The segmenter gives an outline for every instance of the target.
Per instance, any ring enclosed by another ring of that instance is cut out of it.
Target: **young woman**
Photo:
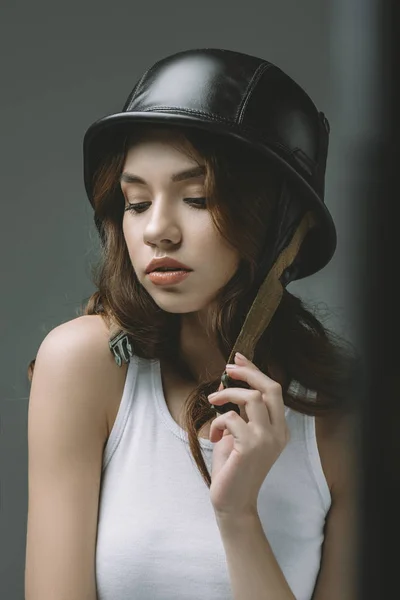
[[[354,475],[350,426],[356,367],[354,356],[286,286],[325,267],[333,255],[336,243],[335,227],[323,200],[329,125],[304,91],[277,67],[258,58],[229,51],[208,49],[182,52],[159,61],[141,77],[120,113],[103,118],[88,129],[84,142],[85,183],[103,245],[102,259],[95,277],[96,288],[81,316],[55,328],[46,337],[30,367],[31,389],[29,413],[29,501],[25,584],[27,600],[198,600],[203,597],[213,600],[333,600],[354,598]]]

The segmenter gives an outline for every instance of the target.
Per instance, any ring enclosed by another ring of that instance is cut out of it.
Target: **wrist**
[[[257,509],[255,508],[237,513],[225,513],[215,512],[216,521],[220,527],[235,528],[248,527],[256,523],[258,524],[260,521]]]

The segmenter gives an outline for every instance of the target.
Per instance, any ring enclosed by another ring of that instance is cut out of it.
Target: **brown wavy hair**
[[[227,360],[258,288],[255,282],[266,239],[275,233],[269,227],[282,184],[282,175],[266,167],[265,158],[239,143],[200,131],[174,127],[177,147],[206,166],[207,206],[216,229],[241,254],[238,270],[218,295],[208,325],[210,334],[215,336],[222,355]],[[137,355],[149,359],[172,359],[184,377],[195,378],[181,355],[179,346],[180,315],[162,311],[138,281],[131,263],[122,229],[125,202],[119,182],[127,151],[147,130],[142,126],[133,133],[126,129],[114,137],[93,179],[94,217],[103,241],[103,251],[99,263],[92,268],[92,279],[97,289],[81,308],[81,315],[101,315],[109,328],[110,339],[122,330],[127,334]],[[286,289],[269,326],[257,344],[253,360],[260,370],[271,376],[271,369],[279,368],[284,401],[287,406],[302,413],[315,416],[352,407],[356,386],[359,362],[351,344],[328,329],[313,309]],[[197,381],[196,387],[186,400],[181,412],[183,425],[187,432],[192,456],[207,486],[211,486],[211,477],[204,460],[198,438],[201,430],[216,416],[206,397],[219,387],[220,379]],[[297,380],[303,388],[317,391],[316,400],[310,401],[305,395],[290,393],[289,382]],[[34,360],[28,366],[28,379],[32,380]]]

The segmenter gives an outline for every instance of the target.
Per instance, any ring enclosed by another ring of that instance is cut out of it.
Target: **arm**
[[[356,462],[357,423],[355,418],[346,417],[339,420],[321,420],[317,426],[318,445],[320,450],[321,460],[328,479],[332,482],[331,489],[332,504],[326,520],[324,545],[323,544],[321,565],[312,600],[353,600],[357,597],[357,525],[358,485]]]
[[[318,420],[317,436],[323,467],[331,486],[332,505],[327,517],[320,569],[312,600],[354,600],[356,591],[355,571],[356,559],[356,501],[355,434],[356,430],[354,421],[348,418],[338,419],[325,419]],[[237,519],[216,517],[225,551],[234,600],[293,600],[294,597],[274,556],[257,513]]]
[[[265,535],[257,513],[241,518],[232,519],[216,517],[226,555],[232,591],[234,600],[296,600],[277,562]]]
[[[25,600],[96,600],[94,560],[103,445],[107,434],[105,406],[105,390],[109,390],[104,358],[109,348],[100,337],[99,328],[93,319],[82,317],[59,326],[50,332],[41,344],[37,356],[30,394],[28,419],[29,495],[25,573]]]

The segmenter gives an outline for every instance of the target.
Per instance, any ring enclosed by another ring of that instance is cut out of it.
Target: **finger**
[[[226,365],[226,371],[231,379],[245,381],[252,389],[257,389],[263,393],[264,399],[267,403],[269,410],[271,419],[271,423],[282,426],[285,422],[285,408],[283,400],[281,385],[277,382],[258,369],[251,361],[235,356],[236,364],[232,367]]]
[[[271,427],[271,421],[268,407],[261,394],[258,390],[254,390],[239,388],[227,388],[208,397],[211,404],[216,405],[221,405],[230,402],[239,405],[244,406],[247,415],[250,421],[258,424],[265,428]]]
[[[248,426],[242,418],[233,411],[230,411],[219,416],[213,420],[210,427],[209,438],[211,442],[216,443],[221,440],[226,430],[237,440],[243,443],[248,435]]]
[[[232,380],[238,380],[245,381],[252,388],[258,390],[262,393],[263,400],[266,404],[269,410],[270,420],[273,425],[282,426],[285,424],[285,408],[283,400],[281,385],[267,376],[259,370],[253,370],[246,366],[241,367],[237,366],[233,369],[227,367],[227,373]]]

